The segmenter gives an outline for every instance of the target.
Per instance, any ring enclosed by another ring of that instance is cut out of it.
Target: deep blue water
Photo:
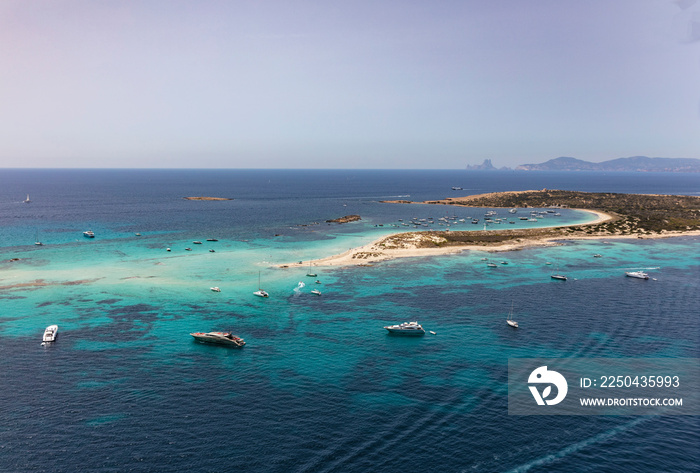
[[[700,176],[691,174],[466,172],[460,171],[134,170],[0,170],[0,471],[161,471],[362,472],[373,471],[684,472],[700,470],[700,423],[697,417],[669,416],[611,417],[508,416],[507,407],[507,361],[509,357],[700,357],[700,263],[697,237],[651,240],[577,241],[558,246],[497,254],[509,265],[487,270],[478,253],[388,261],[371,267],[318,268],[323,297],[295,288],[306,272],[270,269],[269,263],[318,257],[399,229],[389,226],[416,216],[444,216],[444,207],[380,204],[379,200],[404,198],[416,201],[487,192],[544,188],[607,192],[699,194]],[[237,350],[194,344],[188,332],[231,329],[248,341],[246,348]],[[438,335],[414,339],[386,336],[381,326],[416,319]],[[52,347],[40,347],[41,332],[50,323],[60,324],[59,339]],[[623,277],[625,269],[647,267],[655,280],[643,281]],[[260,272],[271,296],[267,301],[250,296]],[[363,221],[345,225],[327,225],[324,220],[359,213]],[[511,330],[503,320],[514,300],[521,329]],[[232,197],[226,202],[189,202],[180,197],[200,195]],[[212,235],[220,241],[186,253],[182,247]],[[571,278],[564,284],[552,283],[550,261]],[[94,241],[81,237],[88,227],[97,232]],[[207,290],[212,284],[223,287],[219,295]],[[448,209],[466,217],[472,211]],[[45,246],[33,246],[37,234]],[[29,192],[32,204],[21,203]],[[575,213],[560,218],[576,221]]]

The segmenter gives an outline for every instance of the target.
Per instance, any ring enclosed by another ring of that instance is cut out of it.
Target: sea
[[[429,229],[482,230],[485,210],[431,205],[382,203],[386,199],[419,201],[510,190],[551,189],[598,192],[700,195],[700,174],[470,171],[460,170],[187,170],[1,169],[0,174],[0,471],[5,472],[520,472],[700,472],[700,421],[697,416],[520,416],[508,414],[508,360],[514,358],[700,358],[700,236],[562,241],[561,245],[495,253],[467,251],[452,255],[395,259],[371,265],[338,267],[313,265],[310,261],[347,251],[392,233]],[[488,228],[494,229],[586,223],[592,215],[564,208],[560,214]],[[243,349],[199,344],[188,334],[199,331],[230,331],[247,341]],[[416,320],[431,332],[422,337],[391,337],[383,326]],[[59,325],[57,341],[41,346],[44,327]],[[649,272],[649,281],[624,277],[630,269]],[[339,224],[326,221],[356,213],[360,221]],[[570,279],[564,283],[549,278],[554,265]],[[521,328],[515,330],[504,322],[511,308]],[[221,201],[184,200],[188,196],[226,197]],[[252,295],[260,286],[271,294],[266,300]],[[489,269],[482,258],[507,263]],[[502,218],[514,217],[504,209],[495,209]],[[408,224],[423,219],[431,228]],[[279,267],[302,261],[302,267]]]

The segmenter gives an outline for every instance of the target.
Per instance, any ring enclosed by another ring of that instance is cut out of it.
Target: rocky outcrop
[[[346,223],[361,220],[361,217],[358,215],[348,215],[336,219],[326,220],[326,222],[331,223]]]

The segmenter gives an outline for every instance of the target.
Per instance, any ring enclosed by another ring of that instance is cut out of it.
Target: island
[[[325,221],[328,223],[339,223],[339,224],[351,222],[361,220],[361,219],[360,215],[347,215],[342,217]]]
[[[405,200],[382,201],[386,203],[448,205],[463,207],[520,209],[527,208],[544,208],[555,209],[570,208],[590,212],[596,216],[595,220],[587,223],[528,229],[465,231],[414,231],[398,233],[383,237],[367,245],[349,250],[341,254],[313,261],[315,265],[339,266],[354,265],[367,266],[379,261],[401,257],[426,256],[455,253],[467,250],[498,251],[510,251],[526,247],[559,245],[564,240],[582,239],[643,238],[658,238],[687,235],[700,235],[700,196],[605,193],[591,193],[574,191],[541,189],[543,190],[513,191],[448,198],[434,201],[414,202]]]
[[[213,197],[200,196],[198,197],[184,197],[182,198],[186,200],[205,201],[220,201],[235,200],[231,198]]]

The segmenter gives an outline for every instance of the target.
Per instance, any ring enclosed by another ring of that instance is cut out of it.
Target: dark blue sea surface
[[[700,470],[700,421],[697,416],[509,416],[507,390],[508,357],[700,357],[700,237],[690,236],[659,240],[593,240],[493,254],[474,251],[439,257],[397,259],[365,267],[314,267],[321,284],[306,276],[306,269],[277,269],[274,264],[325,257],[399,230],[414,216],[475,215],[477,211],[434,206],[381,204],[380,200],[426,200],[488,192],[550,188],[587,191],[698,195],[699,174],[420,171],[236,170],[0,170],[0,472],[232,471],[267,472],[687,472]],[[240,350],[196,344],[190,331],[232,330],[248,343]],[[382,326],[416,319],[437,334],[414,338],[388,336]],[[43,329],[54,322],[60,326],[57,342],[41,347]],[[536,223],[554,225],[583,218],[572,210]],[[361,214],[360,222],[330,226],[324,221],[349,214]],[[624,277],[625,271],[643,269],[653,277],[646,281]],[[182,196],[232,197],[230,201],[185,201]],[[512,305],[521,328],[513,330],[504,321]],[[251,294],[261,283],[272,294],[266,301]],[[564,284],[550,279],[553,266],[570,278]],[[509,263],[494,269],[486,267],[483,257]],[[95,240],[81,236],[87,228],[96,231]],[[308,292],[320,287],[321,298]]]

